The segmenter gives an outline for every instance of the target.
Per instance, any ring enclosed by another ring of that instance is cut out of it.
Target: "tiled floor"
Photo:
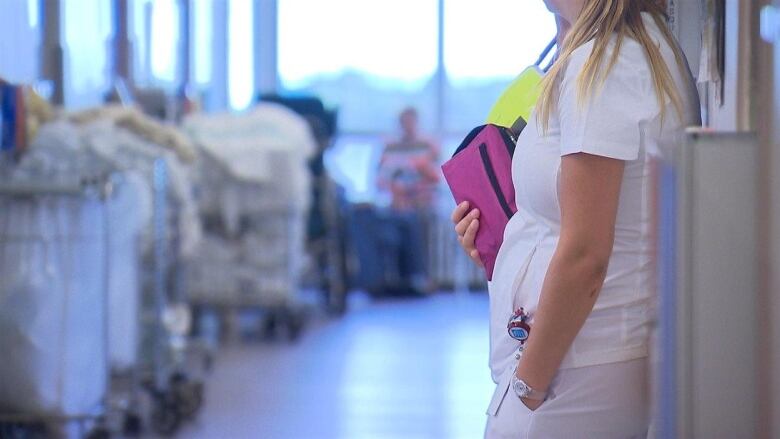
[[[487,367],[487,297],[483,294],[459,295],[443,294],[424,299],[367,303],[354,307],[345,317],[316,324],[307,329],[302,339],[295,345],[251,343],[221,350],[214,370],[208,379],[206,403],[197,420],[182,430],[178,438],[246,438],[291,439],[478,438],[482,436],[486,409],[492,388]]]

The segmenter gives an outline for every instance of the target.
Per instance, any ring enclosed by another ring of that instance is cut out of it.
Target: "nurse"
[[[649,156],[688,125],[700,125],[698,98],[689,68],[665,21],[664,0],[544,0],[565,33],[557,60],[544,79],[542,96],[518,142],[512,165],[518,211],[508,223],[490,287],[490,368],[497,386],[488,411],[486,438],[573,439],[645,438],[649,427],[648,366],[648,328],[654,303],[651,225]],[[480,212],[463,202],[452,213],[455,229],[464,250],[479,264],[474,244]],[[516,335],[519,309],[529,329],[525,343],[509,335],[508,324]]]

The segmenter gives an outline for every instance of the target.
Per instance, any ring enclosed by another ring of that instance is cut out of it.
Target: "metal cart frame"
[[[96,439],[110,436],[105,423],[110,410],[109,393],[111,379],[109,362],[108,317],[109,263],[109,242],[110,226],[107,211],[107,200],[111,197],[113,190],[113,176],[109,174],[101,177],[58,184],[30,182],[0,184],[0,195],[19,198],[31,198],[41,196],[59,196],[75,198],[87,198],[92,197],[100,200],[103,208],[103,244],[105,257],[103,267],[103,321],[106,389],[101,405],[96,414],[85,413],[63,416],[40,414],[10,413],[0,413],[0,434],[28,434],[32,437],[47,437],[47,430],[51,425],[76,423],[81,436]],[[92,421],[95,425],[88,433],[84,425]]]

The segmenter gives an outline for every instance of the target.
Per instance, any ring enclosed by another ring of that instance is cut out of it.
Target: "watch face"
[[[520,380],[516,380],[515,382],[514,380],[514,390],[517,395],[517,396],[522,398],[526,397],[530,394],[531,390],[527,384]]]

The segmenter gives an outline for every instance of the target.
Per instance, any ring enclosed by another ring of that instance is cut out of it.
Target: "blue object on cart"
[[[9,84],[0,84],[0,106],[2,114],[2,123],[0,139],[0,150],[10,150],[15,148],[16,144],[16,92],[15,87]]]
[[[3,105],[4,100],[3,98],[5,94],[5,85],[0,82],[0,151],[6,150],[5,143],[5,129],[6,125],[5,118],[4,103]]]

